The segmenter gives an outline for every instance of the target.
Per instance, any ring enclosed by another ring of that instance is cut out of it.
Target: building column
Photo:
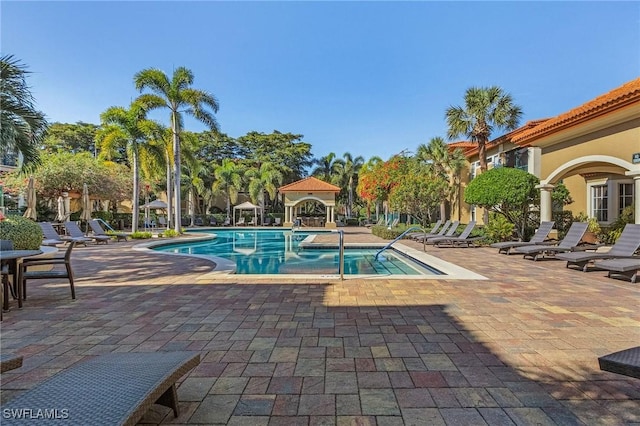
[[[541,148],[537,147],[527,147],[528,155],[528,160],[527,169],[528,173],[532,174],[539,178],[541,173]]]
[[[548,184],[541,184],[536,186],[536,188],[540,189],[540,222],[548,221],[552,221],[552,199],[551,195],[554,185]]]
[[[326,212],[325,213],[325,224],[329,223],[330,221],[330,206],[325,205]]]
[[[635,220],[635,224],[640,224],[640,173],[633,177],[634,179],[634,200]]]

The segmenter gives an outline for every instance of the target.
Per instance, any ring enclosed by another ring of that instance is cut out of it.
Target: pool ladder
[[[410,227],[392,241],[385,246],[375,254],[374,260],[376,260],[377,261],[380,254],[387,249],[396,242],[401,239],[408,233],[413,230],[420,230],[423,228],[419,227]]]

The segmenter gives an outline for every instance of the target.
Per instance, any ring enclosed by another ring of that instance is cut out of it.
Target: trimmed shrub
[[[152,233],[150,232],[133,232],[135,233],[131,233],[130,236],[133,239],[148,239],[152,238]]]
[[[31,220],[18,215],[10,215],[0,222],[0,239],[11,240],[15,250],[38,250],[43,240],[43,234],[39,225]]]
[[[489,243],[505,241],[509,240],[514,233],[515,225],[507,220],[504,216],[494,213],[490,213],[488,224],[484,228],[484,233]]]
[[[160,234],[160,236],[167,238],[171,238],[175,237],[179,235],[174,229],[167,229]]]

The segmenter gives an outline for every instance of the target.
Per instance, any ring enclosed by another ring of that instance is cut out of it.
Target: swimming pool
[[[314,236],[318,234],[299,231],[278,230],[235,229],[233,230],[206,230],[201,232],[215,234],[215,238],[205,241],[165,244],[153,247],[153,250],[168,253],[209,257],[218,262],[235,264],[235,273],[251,275],[293,274],[332,275],[339,274],[339,253],[337,245],[338,238],[336,234],[335,244],[313,244]],[[344,275],[409,276],[443,275],[442,271],[410,257],[392,248],[387,250],[375,261],[375,255],[380,248],[378,246],[345,246],[344,257]]]

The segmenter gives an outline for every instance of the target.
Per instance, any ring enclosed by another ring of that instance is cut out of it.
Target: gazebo
[[[325,228],[336,228],[335,217],[335,196],[342,190],[338,187],[313,177],[307,177],[307,178],[279,187],[279,191],[284,197],[285,214],[283,226],[292,226],[296,215],[296,210],[297,206],[306,201],[313,201],[318,202],[324,205],[326,209]]]
[[[254,225],[257,224],[257,211],[260,207],[255,205],[248,201],[233,207],[234,212],[233,217],[233,223],[235,226],[236,220],[236,210],[254,210]]]

